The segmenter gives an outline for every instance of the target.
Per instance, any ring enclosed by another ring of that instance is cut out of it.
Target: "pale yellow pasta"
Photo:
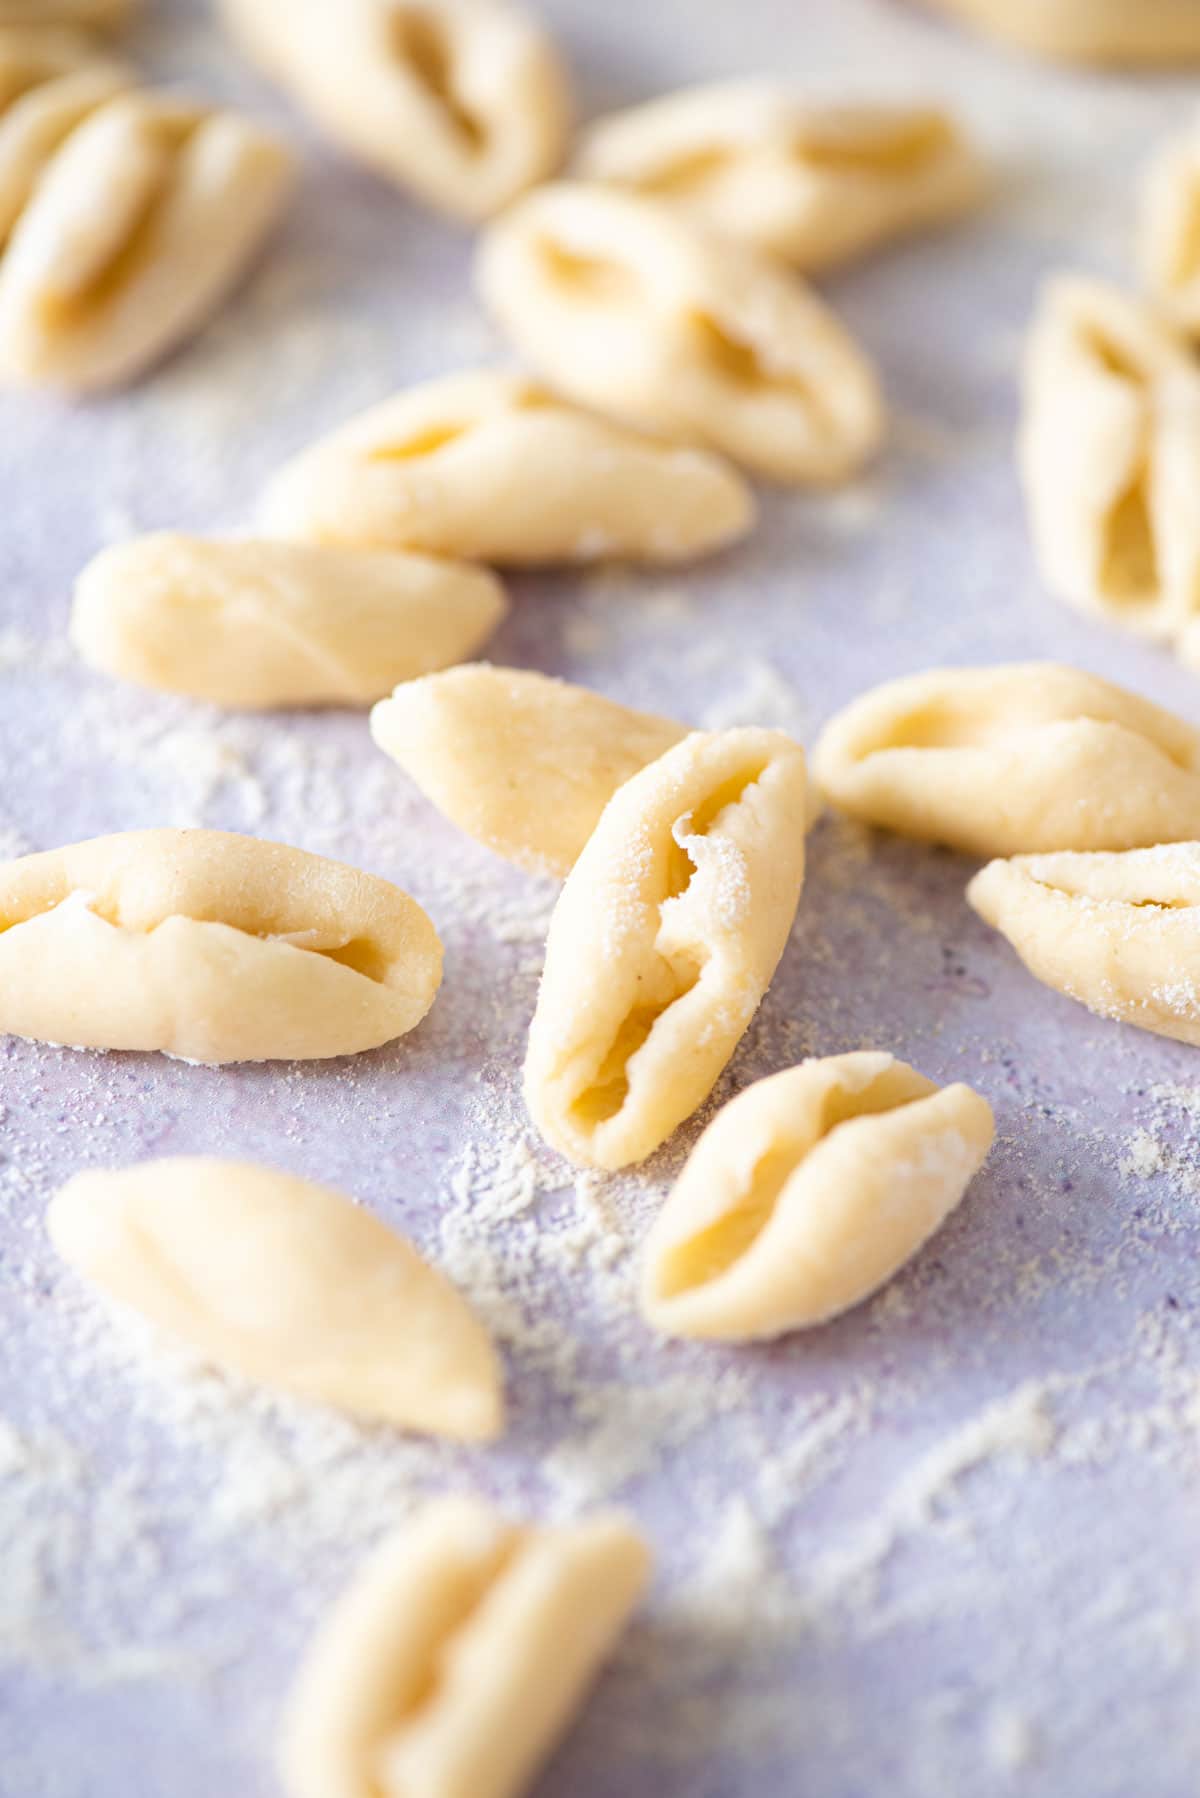
[[[824,269],[892,239],[953,219],[976,202],[982,189],[981,166],[967,139],[946,111],[929,105],[831,103],[765,80],[704,86],[675,93],[597,121],[585,131],[573,168],[581,178],[611,183],[666,202],[714,229],[805,270]]]
[[[814,773],[829,803],[867,823],[978,855],[997,855],[1057,849],[1124,849],[1200,835],[1200,734],[1175,716],[1140,697],[1091,674],[1046,662],[978,668],[951,668],[895,679],[857,698],[826,726],[814,754]]]
[[[1200,374],[1184,340],[1152,308],[1096,281],[1059,277],[1043,293],[1027,346],[1019,461],[1035,549],[1047,586],[1080,609],[1147,636],[1170,637],[1200,602],[1200,510],[1194,500],[1200,481]]]
[[[67,25],[96,29],[111,28],[125,23],[133,10],[134,0],[0,0],[0,26],[16,25],[33,27]]]
[[[0,380],[84,391],[112,386],[133,378],[195,330],[241,275],[280,211],[292,184],[292,158],[278,140],[249,119],[164,94],[130,92],[109,100],[78,124],[49,163],[14,227],[0,267]]]
[[[493,1439],[503,1426],[503,1396],[498,1360],[487,1334],[455,1289],[402,1238],[336,1191],[269,1168],[210,1158],[181,1156],[114,1171],[91,1170],[74,1176],[51,1203],[46,1223],[58,1253],[83,1277],[217,1363],[250,1379],[371,1420],[465,1441]]]
[[[969,883],[968,899],[978,913],[1005,936],[1034,976],[1095,1012],[1183,1042],[1200,1045],[1200,842],[1188,841],[1118,853],[1066,853],[1024,856],[991,862]]]
[[[991,1145],[995,1127],[988,1104],[965,1084],[940,1088],[889,1054],[862,1052],[806,1062],[749,1086],[717,1114],[698,1142],[648,1237],[641,1288],[641,1310],[651,1324],[669,1335],[738,1341],[771,1337],[828,1320],[875,1292],[915,1254],[956,1206]]]
[[[162,829],[103,837],[0,864],[0,1032],[79,1047],[155,1051],[204,1063],[333,1057],[373,1048],[412,1029],[429,1010],[441,979],[441,946],[430,920],[416,902],[386,880],[299,849],[221,831]]]
[[[367,1561],[319,1631],[294,1687],[286,1714],[280,1760],[288,1798],[507,1798],[518,1798],[560,1738],[618,1638],[648,1579],[651,1556],[632,1523],[615,1513],[557,1526],[513,1525],[479,1501],[447,1497],[427,1504]]]
[[[746,483],[723,460],[703,452],[664,445],[583,412],[523,376],[491,371],[451,376],[423,384],[373,408],[300,455],[277,476],[266,496],[262,522],[273,535],[328,542],[423,550],[509,566],[588,562],[604,557],[663,563],[698,558],[744,535],[754,523],[755,503]]]
[[[211,541],[162,533],[103,551],[88,567],[76,586],[71,636],[83,659],[105,671],[147,686],[232,706],[258,708],[313,704],[367,705],[398,683],[455,662],[477,650],[508,611],[500,582],[483,570],[430,557],[261,541]]]
[[[371,712],[371,730],[376,743],[399,764],[420,789],[458,828],[528,871],[564,876],[570,871],[617,787],[687,735],[687,726],[628,708],[589,690],[533,672],[480,664],[460,667],[404,684]]]
[[[931,0],[932,4],[1024,50],[1054,58],[1130,66],[1188,61],[1200,56],[1200,11],[1193,0]]]
[[[525,1064],[525,1096],[541,1135],[577,1164],[616,1169],[647,1158],[701,1104],[729,1060],[766,991],[791,931],[805,871],[806,770],[802,749],[781,732],[750,728],[689,736],[624,784],[611,799],[562,889],[549,929],[545,966]]]
[[[567,73],[553,45],[533,13],[505,0],[288,0],[220,0],[224,20],[249,54],[285,87],[335,143],[381,175],[409,189],[428,204],[471,223],[481,220],[554,171],[564,154],[571,110]]]
[[[6,26],[0,22],[0,247],[1,251],[53,157],[77,126],[100,106],[133,83],[132,70],[99,51],[94,40],[83,33],[66,28]]]
[[[646,430],[716,450],[768,478],[791,483],[838,481],[856,471],[878,447],[883,433],[883,404],[871,365],[833,313],[801,280],[761,255],[691,223],[666,203],[597,184],[565,182],[541,188],[517,203],[484,235],[476,273],[485,303],[525,357],[569,397]]]
[[[1167,141],[1153,158],[1145,176],[1140,208],[1138,254],[1143,281],[1151,294],[1176,323],[1194,337],[1200,333],[1200,124],[1195,123]]]

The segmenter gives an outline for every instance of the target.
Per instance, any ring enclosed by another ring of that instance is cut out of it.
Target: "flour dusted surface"
[[[98,546],[137,529],[244,529],[266,477],[307,440],[402,384],[499,355],[466,287],[467,242],[313,148],[307,194],[242,299],[181,358],[121,403],[75,411],[6,401],[0,456],[7,514],[0,546],[0,847],[12,855],[113,829],[186,822],[261,832],[396,878],[428,908],[447,944],[447,984],[427,1022],[403,1044],[330,1068],[218,1071],[0,1041],[0,1637],[5,1785],[22,1798],[130,1798],[130,1767],[153,1798],[276,1798],[264,1748],[304,1637],[360,1554],[426,1491],[465,1485],[550,1516],[613,1500],[633,1507],[663,1563],[655,1593],[537,1798],[748,1798],[765,1790],[808,1798],[1127,1798],[1152,1786],[1155,1798],[1192,1798],[1197,1758],[1195,1567],[1200,1066],[1194,1051],[1099,1021],[1027,980],[961,900],[971,864],[825,818],[812,836],[805,896],[778,978],[713,1100],[804,1055],[886,1047],[938,1080],[967,1079],[995,1104],[1001,1134],[988,1170],[933,1244],[869,1305],[812,1336],[742,1353],[656,1342],[633,1307],[638,1243],[711,1107],[636,1176],[577,1174],[536,1140],[516,1084],[555,885],[512,872],[427,808],[352,714],[249,719],[125,690],[78,669],[63,642],[71,579]],[[1037,278],[1064,258],[1120,278],[1138,162],[1195,104],[1191,85],[1065,76],[994,56],[891,0],[734,8],[667,0],[644,12],[548,0],[593,111],[686,80],[787,65],[845,90],[943,92],[1001,158],[1000,195],[979,223],[838,277],[829,294],[880,360],[900,425],[880,466],[838,496],[764,496],[763,527],[741,550],[666,580],[615,570],[514,580],[514,613],[490,651],[705,727],[771,724],[813,740],[824,718],[869,684],[930,665],[1049,656],[1091,668],[1195,717],[1196,677],[1046,601],[1026,552],[1010,465],[1016,349]],[[260,1158],[344,1188],[403,1229],[462,1285],[501,1339],[514,1412],[510,1436],[487,1455],[402,1439],[255,1394],[160,1348],[90,1299],[50,1257],[41,1226],[45,1199],[77,1165],[200,1151]],[[221,48],[204,8],[159,0],[133,49],[281,120],[279,103]]]

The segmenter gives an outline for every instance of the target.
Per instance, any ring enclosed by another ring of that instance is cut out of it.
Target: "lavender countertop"
[[[929,1250],[876,1300],[830,1327],[765,1349],[726,1351],[655,1341],[630,1302],[638,1238],[696,1127],[637,1176],[577,1179],[528,1130],[516,1083],[553,887],[527,880],[454,832],[371,746],[361,715],[232,716],[118,687],[78,667],[63,639],[73,575],[101,544],[143,529],[240,527],[282,457],[345,415],[409,381],[502,355],[469,290],[469,240],[308,140],[304,192],[252,282],[201,339],[133,392],[85,406],[0,397],[0,849],[7,855],[137,825],[206,823],[278,837],[393,877],[426,904],[446,942],[446,985],[412,1037],[354,1061],[225,1070],[0,1042],[0,1791],[15,1798],[271,1798],[274,1719],[308,1630],[364,1550],[425,1491],[460,1485],[545,1516],[616,1501],[634,1510],[657,1545],[660,1578],[612,1668],[538,1788],[538,1798],[962,1798],[1191,1798],[1200,1756],[1198,1685],[1200,1058],[1186,1048],[1098,1020],[1037,984],[964,905],[965,861],[822,821],[797,925],[776,981],[718,1096],[807,1054],[886,1046],[936,1078],[972,1081],[995,1105],[1000,1138],[986,1170]],[[1155,139],[1187,117],[1200,82],[1106,78],[1031,68],[892,0],[544,1],[590,113],[695,79],[761,71],[950,97],[996,157],[999,192],[977,221],[839,275],[828,291],[880,362],[895,419],[889,453],[861,485],[823,498],[772,493],[751,541],[694,571],[521,579],[492,659],[554,672],[700,723],[780,722],[811,742],[824,717],[869,684],[930,665],[1052,656],[1116,678],[1197,719],[1200,683],[1162,653],[1083,621],[1046,595],[1033,568],[1012,466],[1016,358],[1038,277],[1059,265],[1127,276],[1138,171]],[[408,1233],[461,1283],[503,1341],[512,1427],[497,1449],[471,1453],[401,1439],[255,1394],[172,1356],[87,1296],[48,1250],[45,1200],[78,1167],[198,1150],[257,1158],[343,1186]],[[288,118],[188,0],[149,0],[132,48],[160,71]]]

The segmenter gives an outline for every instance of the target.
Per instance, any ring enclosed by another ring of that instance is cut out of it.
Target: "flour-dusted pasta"
[[[1054,58],[1130,66],[1185,61],[1200,57],[1200,10],[1193,0],[931,0],[935,6],[1025,50]]]
[[[161,533],[106,550],[92,562],[77,584],[71,631],[77,649],[93,666],[141,684],[230,706],[258,708],[311,704],[367,705],[398,683],[446,666],[476,651],[504,617],[508,605],[499,582],[484,570],[431,557],[259,541],[212,541]]]
[[[983,856],[1060,849],[1122,849],[1200,836],[1200,734],[1167,711],[1096,676],[1048,662],[977,668],[949,668],[890,681],[857,698],[826,726],[814,755],[814,772],[828,802],[865,822]]]
[[[50,162],[14,226],[0,268],[0,380],[86,391],[115,385],[136,375],[191,333],[239,278],[292,188],[293,158],[276,138],[247,118],[165,94],[132,92],[112,98],[77,125]]]
[[[69,136],[88,115],[133,83],[134,74],[128,67],[99,51],[94,40],[84,33],[65,28],[8,26],[0,22],[0,251],[6,243],[48,165]]]
[[[747,81],[687,89],[597,121],[585,132],[574,169],[583,178],[612,183],[676,206],[710,227],[806,270],[824,269],[890,239],[955,218],[977,201],[982,189],[981,164],[963,133],[944,110],[929,105],[833,104],[768,81]]]
[[[458,827],[500,855],[531,872],[566,876],[618,787],[688,734],[685,726],[619,704],[585,688],[533,672],[480,664],[464,666],[401,685],[371,712],[371,730],[377,744],[400,765],[421,790]]]
[[[729,465],[707,453],[661,444],[576,408],[525,377],[490,370],[442,378],[405,392],[358,417],[292,461],[268,489],[262,520],[272,534],[317,541],[414,549],[516,566],[593,561],[603,556],[665,563],[693,559],[743,536],[754,523],[755,507],[749,488]]]
[[[769,478],[792,483],[837,481],[855,472],[880,444],[884,411],[875,373],[833,312],[802,281],[766,258],[696,225],[665,203],[596,184],[564,182],[541,188],[515,205],[485,233],[477,264],[478,283],[486,303],[519,349],[564,394],[643,429],[715,449]]]
[[[334,142],[381,175],[408,188],[428,204],[470,222],[478,222],[554,171],[564,155],[571,110],[566,71],[548,36],[532,14],[506,0],[317,0],[220,0],[226,21],[248,52],[296,98]]]
[[[1036,553],[1047,584],[1060,596],[1086,611],[1143,634],[1168,638],[1200,603],[1200,430],[1200,374],[1184,340],[1149,306],[1097,281],[1059,277],[1044,292],[1027,346],[1019,461]]]
[[[204,1063],[333,1057],[372,1048],[412,1030],[431,1006],[441,978],[441,944],[421,906],[390,882],[299,849],[221,831],[161,829],[103,837],[0,864],[0,1032],[75,1046],[154,1051]]]
[[[1143,280],[1154,297],[1175,322],[1193,336],[1200,334],[1200,123],[1196,123],[1167,141],[1151,162],[1144,181],[1139,222],[1139,258]]]
[[[650,1553],[634,1525],[617,1513],[557,1526],[512,1525],[480,1501],[445,1497],[428,1504],[368,1559],[319,1632],[294,1687],[282,1732],[281,1769],[288,1798],[518,1798],[570,1723],[644,1589],[650,1570]]]
[[[16,25],[35,27],[66,25],[98,29],[107,29],[123,24],[132,12],[135,0],[0,0],[0,26]]]
[[[88,1170],[71,1179],[50,1204],[46,1224],[58,1252],[84,1278],[221,1365],[256,1381],[368,1419],[464,1441],[492,1440],[503,1427],[503,1397],[498,1359],[486,1332],[451,1284],[422,1260],[410,1244],[339,1192],[269,1168],[210,1158],[180,1156],[118,1170]]]
[[[1200,842],[1188,841],[1118,853],[1065,853],[1023,856],[990,862],[968,885],[968,899],[978,914],[1005,936],[1034,976],[1095,1012],[1186,1043],[1200,1046]]]
[[[530,1114],[544,1137],[577,1164],[616,1169],[647,1158],[703,1102],[737,1046],[769,985],[790,933],[802,886],[805,860],[806,782],[803,750],[782,732],[747,728],[690,735],[617,789],[568,877],[551,920],[544,972],[525,1065],[525,1095]]]
[[[960,1083],[943,1089],[886,1053],[861,1052],[805,1062],[749,1086],[722,1110],[702,1135],[647,1240],[641,1291],[642,1310],[648,1321],[669,1335],[736,1341],[770,1337],[826,1321],[870,1295],[910,1259],[956,1206],[991,1146],[994,1128],[990,1107],[974,1090]]]

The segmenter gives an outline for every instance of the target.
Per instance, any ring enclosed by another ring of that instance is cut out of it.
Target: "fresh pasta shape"
[[[893,1276],[945,1221],[987,1155],[995,1130],[989,1105],[961,1083],[943,1089],[886,1053],[862,1052],[809,1061],[752,1084],[721,1110],[700,1138],[647,1239],[640,1304],[647,1321],[668,1335],[734,1341],[767,1338],[825,1322],[863,1300]]]
[[[973,909],[1007,939],[1031,973],[1043,983],[1086,1005],[1091,1011],[1185,1043],[1200,1045],[1200,842],[1187,841],[1117,853],[1065,853],[1023,856],[990,862],[971,882],[966,892]]]
[[[648,1583],[650,1553],[634,1526],[620,1514],[603,1514],[563,1526],[514,1525],[480,1501],[444,1497],[427,1504],[368,1559],[317,1634],[293,1690],[285,1717],[280,1758],[284,1789],[295,1798],[518,1798],[566,1730]]]
[[[167,95],[133,91],[110,100],[79,123],[53,157],[13,228],[0,269],[0,379],[20,385],[47,385],[86,393],[130,380],[193,332],[239,278],[282,206],[292,182],[292,158],[278,141],[250,120]]]
[[[617,789],[568,877],[551,920],[543,976],[525,1064],[525,1096],[531,1117],[544,1138],[577,1164],[615,1170],[647,1158],[703,1102],[735,1050],[769,985],[790,933],[802,886],[805,860],[806,784],[803,750],[782,732],[748,728],[689,736]]]
[[[0,248],[1,252],[49,164],[67,138],[88,115],[133,83],[133,73],[124,65],[100,53],[93,39],[69,28],[6,26],[0,13]]]
[[[79,1047],[158,1051],[200,1063],[336,1057],[374,1048],[414,1028],[431,1006],[441,978],[441,945],[431,922],[417,903],[388,881],[296,848],[220,831],[161,829],[107,836],[0,864],[0,1032]]]
[[[814,773],[828,802],[864,822],[970,853],[987,856],[1065,849],[1125,849],[1200,835],[1200,734],[1164,709],[1096,676],[1050,662],[935,670],[887,682],[854,700],[826,726],[814,755]]]
[[[1152,160],[1144,182],[1139,221],[1139,259],[1143,280],[1150,293],[1177,325],[1194,337],[1200,333],[1200,125],[1196,124],[1169,140]]]
[[[1192,0],[931,0],[939,9],[960,17],[973,26],[1029,52],[1057,59],[1130,66],[1189,61],[1200,55],[1200,13]]]
[[[1096,281],[1061,278],[1051,283],[1043,296],[1027,348],[1019,461],[1035,549],[1047,586],[1080,609],[1147,636],[1169,637],[1200,601],[1200,511],[1194,500],[1200,481],[1200,375],[1184,341],[1146,305]]]
[[[823,270],[897,237],[948,221],[974,205],[983,187],[979,159],[951,117],[937,106],[824,104],[766,80],[704,86],[669,95],[596,122],[585,133],[573,167],[581,178],[614,184],[673,205],[705,225],[804,270]]]
[[[276,479],[265,498],[264,525],[272,534],[317,541],[420,550],[515,566],[588,562],[607,556],[665,564],[706,554],[744,535],[755,521],[754,497],[734,470],[715,456],[658,443],[591,416],[526,378],[496,371],[451,376],[410,390],[360,416],[299,456]]]
[[[568,78],[552,43],[532,14],[504,0],[294,0],[282,9],[276,0],[221,0],[226,21],[249,54],[291,94],[335,143],[383,177],[409,189],[426,203],[467,222],[479,222],[555,170],[564,153],[571,112]]]
[[[125,23],[133,9],[134,0],[0,0],[0,27],[9,26],[47,27],[63,25],[99,29],[112,28]]]
[[[161,533],[101,552],[77,583],[71,630],[75,646],[91,665],[142,685],[230,706],[257,708],[317,704],[368,705],[400,682],[448,665],[476,651],[504,617],[508,605],[500,583],[484,570],[423,556],[257,541],[218,542]]]
[[[371,712],[371,731],[377,745],[400,765],[430,801],[464,832],[527,871],[562,876],[568,874],[617,788],[687,735],[686,726],[623,706],[591,690],[533,672],[480,664],[463,666],[401,685]]]
[[[88,1170],[70,1180],[48,1207],[47,1226],[58,1253],[85,1279],[200,1351],[205,1357],[250,1379],[368,1419],[463,1441],[492,1440],[503,1427],[503,1398],[498,1359],[486,1332],[454,1288],[403,1239],[335,1190],[269,1168],[204,1157],[179,1157],[118,1170]]]
[[[878,447],[883,431],[883,405],[874,371],[845,329],[813,291],[769,260],[698,227],[664,202],[597,185],[566,182],[544,187],[517,203],[484,234],[477,264],[478,285],[486,304],[522,354],[563,394],[639,428],[716,450],[768,478],[787,483],[836,482],[857,470]]]

